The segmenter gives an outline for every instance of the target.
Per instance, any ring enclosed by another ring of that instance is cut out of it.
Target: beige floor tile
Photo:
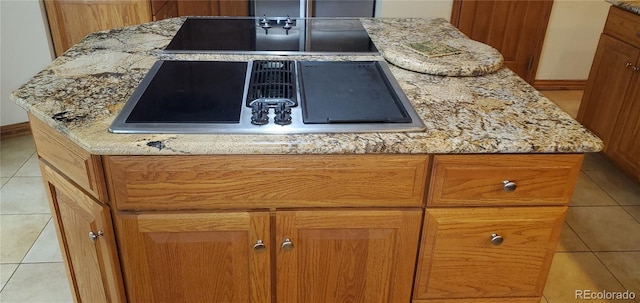
[[[2,199],[0,202],[0,214],[46,214],[50,213],[50,209],[48,203],[43,181],[41,177],[14,177],[1,189],[0,194]]]
[[[0,149],[11,148],[35,148],[35,143],[32,136],[30,135],[24,135],[26,136],[22,136],[8,139],[4,139],[0,140]]]
[[[11,178],[0,177],[0,188],[2,188],[10,179]]]
[[[605,191],[610,196],[620,205],[640,205],[640,185],[636,184],[624,174],[613,171],[586,171],[585,173]]]
[[[41,176],[41,173],[39,165],[38,157],[36,153],[34,153],[25,163],[16,173],[14,176],[27,176],[36,177]]]
[[[548,301],[547,301],[545,297],[544,299],[544,295],[541,299],[540,303],[548,303]]]
[[[9,280],[11,276],[12,276],[19,264],[0,264],[0,290],[4,287]]]
[[[52,219],[46,226],[27,254],[22,262],[25,263],[49,263],[62,262],[62,258],[54,225]]]
[[[556,249],[557,252],[576,252],[589,251],[589,249],[573,230],[572,231],[571,227],[565,222],[561,233],[560,238],[558,245]]]
[[[554,257],[550,271],[544,291],[544,296],[549,303],[559,303],[584,302],[586,300],[576,299],[576,291],[587,290],[595,292],[604,291],[625,291],[625,289],[598,259],[593,253],[587,252],[581,252],[579,253],[556,253]],[[588,300],[588,302],[610,302],[606,300]],[[617,300],[614,302],[635,302],[632,300]]]
[[[636,296],[640,296],[640,251],[636,252],[598,252],[596,255],[622,284],[627,289],[634,292]]]
[[[640,206],[624,206],[623,208],[629,213],[639,222],[640,222]]]
[[[594,170],[599,171],[614,170],[618,170],[613,163],[609,160],[601,153],[585,153],[584,158],[582,165],[582,171],[592,171]]]
[[[571,116],[574,118],[577,116],[583,93],[583,90],[560,90],[556,91],[542,91],[543,94]]]
[[[597,184],[591,180],[592,179],[583,172],[581,172],[577,181],[572,198],[570,204],[572,206],[595,206],[608,205],[617,206],[618,204]]]
[[[20,263],[40,234],[51,217],[51,215],[0,215],[0,247],[3,247],[0,251],[0,263]]]
[[[566,221],[569,225],[592,251],[621,251],[640,250],[640,224],[620,206],[605,206],[601,207],[570,207],[567,214]]]
[[[39,263],[37,264],[21,264],[16,271],[11,279],[0,294],[0,302],[7,303],[23,303],[27,302],[32,303],[42,302],[51,303],[73,302],[63,263]]]
[[[35,152],[35,148],[7,148],[1,150],[0,155],[0,177],[12,177],[22,166]]]

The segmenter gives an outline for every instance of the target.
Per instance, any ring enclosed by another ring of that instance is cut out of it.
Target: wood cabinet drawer
[[[109,192],[118,210],[154,210],[246,208],[304,207],[335,207],[422,206],[424,202],[424,191],[428,161],[428,155],[331,155],[327,156],[305,155],[230,155],[222,156],[106,156],[104,160],[107,172]]]
[[[470,208],[428,209],[426,213],[414,294],[414,299],[447,299],[462,298],[539,297],[542,293],[564,219],[566,207],[515,207],[511,208]],[[493,234],[502,238],[502,244],[492,243]],[[490,300],[480,300],[476,302],[495,302]]]
[[[429,189],[429,196],[427,202],[427,207],[458,206],[486,206],[547,205],[564,205],[570,201],[583,158],[583,154],[544,154],[542,155],[439,155],[434,157],[432,177]],[[515,190],[509,191],[504,181],[514,182]]]
[[[614,37],[637,47],[640,47],[640,16],[613,6],[610,9],[609,14],[604,27],[604,33],[608,34]]]
[[[29,114],[29,118],[32,131],[37,150],[38,156],[53,166],[89,193],[99,200],[103,202],[107,201],[101,158],[91,154],[57,132],[40,120]]]

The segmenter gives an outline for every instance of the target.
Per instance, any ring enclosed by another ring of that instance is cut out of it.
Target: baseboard
[[[17,137],[25,135],[31,134],[31,130],[30,127],[29,122],[24,122],[20,123],[12,124],[8,125],[0,126],[0,139],[5,139]]]
[[[535,80],[533,84],[534,87],[539,90],[584,90],[586,86],[587,80]]]

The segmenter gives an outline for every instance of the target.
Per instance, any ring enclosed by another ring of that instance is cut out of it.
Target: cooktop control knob
[[[279,125],[287,125],[292,123],[291,112],[291,108],[288,106],[283,102],[277,104],[275,109],[275,113],[274,122],[275,123]]]
[[[251,123],[255,125],[263,125],[268,123],[269,121],[268,112],[269,114],[269,108],[267,104],[261,103],[257,102],[259,103],[254,103],[252,106],[252,112]]]

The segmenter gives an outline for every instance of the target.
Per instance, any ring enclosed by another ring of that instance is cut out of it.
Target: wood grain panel
[[[612,141],[611,148],[606,153],[611,157],[619,164],[619,166],[631,176],[635,178],[636,182],[640,183],[640,72],[636,72],[633,76],[625,104],[622,111],[622,115],[619,128]],[[636,65],[640,67],[640,58]]]
[[[335,206],[339,207],[356,206],[423,206],[428,156],[424,155],[407,156],[393,155],[334,156],[292,155],[253,155],[235,156],[142,156],[138,157],[110,156],[105,158],[109,181],[109,189],[118,210],[245,208],[306,207]]]
[[[462,298],[537,297],[541,296],[563,223],[566,207],[525,207],[523,208],[467,208],[429,209],[425,218],[414,298],[419,299],[439,298],[444,299]],[[504,242],[498,246],[492,245],[491,236],[494,232],[504,238]]]
[[[41,162],[41,166],[49,200],[52,211],[52,215],[61,248],[62,254],[75,302],[110,302],[114,303],[125,302],[124,291],[114,236],[109,208],[100,204],[70,183],[53,169]],[[104,233],[95,241],[91,241],[88,235],[90,231]]]
[[[60,134],[40,120],[29,114],[29,118],[35,143],[39,157],[52,165],[70,179],[99,200],[103,202],[107,201],[107,194],[102,167],[102,162],[100,157],[91,154]]]
[[[634,47],[608,35],[602,33],[596,52],[586,87],[577,117],[577,120],[603,140],[605,153],[611,145],[611,141],[618,128],[618,118],[622,109],[627,91],[631,83],[631,77],[633,73],[631,67],[640,55],[640,49]]]
[[[640,16],[613,6],[611,6],[605,25],[603,32],[623,41],[636,47],[640,48]]]
[[[445,299],[434,299],[416,300],[412,300],[412,303],[541,303],[541,297],[532,297],[516,298],[510,297],[512,298],[467,298]]]
[[[280,242],[287,237],[292,240],[294,247],[290,252],[277,247],[277,302],[298,302],[313,303],[336,302],[410,302],[410,297],[422,214],[420,210],[390,211],[375,210],[349,211],[286,211],[276,212],[276,239]]]
[[[567,205],[571,198],[576,180],[580,170],[583,155],[579,154],[548,155],[439,155],[434,157],[433,171],[427,203],[428,207],[457,206],[486,206],[549,205]],[[505,191],[502,183],[507,180],[517,183],[517,189],[512,192]]]
[[[129,302],[259,302],[269,303],[271,299],[270,246],[269,213],[243,213],[192,213],[170,214],[120,214],[117,219],[117,227]],[[252,247],[258,240],[262,240],[268,249],[262,252],[255,252]]]

